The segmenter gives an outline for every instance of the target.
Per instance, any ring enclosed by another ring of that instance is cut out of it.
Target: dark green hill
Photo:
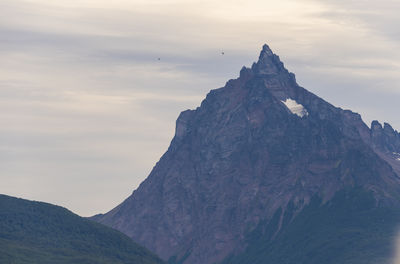
[[[119,264],[152,264],[163,262],[146,249],[134,243],[131,239],[119,232],[110,228],[81,217],[61,207],[41,202],[36,202],[0,195],[0,263],[15,264],[27,263],[32,264],[65,264],[69,263],[90,264],[114,263]]]

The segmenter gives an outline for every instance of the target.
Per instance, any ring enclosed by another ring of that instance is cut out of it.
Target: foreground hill
[[[97,221],[118,229],[155,252],[170,263],[199,264],[227,263],[276,264],[344,264],[389,263],[393,254],[393,243],[400,220],[400,134],[388,124],[382,125],[375,121],[370,129],[362,120],[359,114],[335,107],[297,84],[294,75],[288,71],[278,57],[265,45],[260,53],[259,60],[249,68],[243,67],[239,78],[228,81],[224,87],[211,91],[198,109],[181,112],[176,124],[176,132],[170,146],[147,178],[131,196],[107,214],[95,217]]]
[[[110,228],[80,217],[64,208],[41,202],[36,202],[0,195],[0,263],[9,264],[107,264],[159,264],[163,262],[146,249],[134,243],[131,239],[119,232]]]

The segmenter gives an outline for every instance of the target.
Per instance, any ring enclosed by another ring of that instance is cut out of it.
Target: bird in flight
[[[222,50],[221,54],[224,55],[225,54]]]

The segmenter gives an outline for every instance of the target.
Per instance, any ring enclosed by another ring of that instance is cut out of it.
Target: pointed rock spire
[[[374,131],[379,131],[383,129],[383,128],[379,121],[375,120],[374,119],[371,123],[371,130]]]
[[[264,44],[262,48],[262,50],[260,54],[260,59],[265,56],[270,56],[274,55],[274,54],[270,48],[267,44]]]
[[[279,73],[283,71],[287,71],[277,55],[275,55],[267,44],[264,44],[260,53],[258,62],[252,65],[252,70],[257,74],[275,74]]]

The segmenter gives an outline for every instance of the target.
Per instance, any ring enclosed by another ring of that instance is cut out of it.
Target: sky
[[[382,122],[389,122],[395,129],[400,130],[400,15],[400,0],[278,0],[217,1],[205,0],[80,0],[0,0],[0,193],[30,199],[44,201],[63,206],[82,216],[88,216],[108,211],[128,197],[148,175],[168,146],[174,134],[175,121],[181,111],[198,107],[209,90],[224,86],[226,81],[237,77],[242,66],[249,66],[257,59],[263,43],[267,43],[285,64],[289,71],[294,72],[300,85],[337,106],[360,113],[367,124],[376,119]]]

